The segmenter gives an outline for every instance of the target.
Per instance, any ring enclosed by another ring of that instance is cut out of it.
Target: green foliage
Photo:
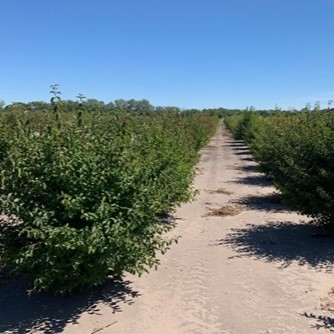
[[[313,217],[318,224],[334,226],[334,152],[334,116],[332,112],[315,112],[302,113],[294,116],[277,116],[268,121],[265,128],[258,135],[252,146],[255,154],[263,169],[273,177],[276,185],[283,193],[286,203],[300,212]]]
[[[249,144],[253,139],[265,116],[261,116],[259,113],[252,111],[246,111],[244,112],[228,116],[224,119],[227,126],[232,132],[235,139],[242,140]]]
[[[275,185],[282,193],[285,203],[299,212],[312,217],[317,224],[334,228],[334,145],[334,112],[314,110],[292,114],[277,113],[269,117],[263,117],[257,116],[257,121],[251,126],[246,126],[245,135],[241,137],[248,143],[263,172],[272,177]],[[238,129],[238,124],[244,124],[239,120],[233,119],[229,120],[232,125],[231,129]]]
[[[0,135],[0,170],[1,174],[0,197],[0,212],[13,218],[0,226],[0,265],[6,265],[13,274],[27,274],[32,278],[34,290],[46,290],[63,294],[100,284],[109,276],[118,275],[125,271],[138,274],[158,264],[156,253],[166,251],[173,240],[165,239],[163,234],[173,227],[162,219],[162,213],[170,211],[176,206],[192,198],[193,194],[191,183],[194,175],[193,168],[198,158],[197,150],[206,143],[216,128],[217,119],[198,114],[188,116],[173,112],[156,115],[134,115],[119,113],[89,113],[84,105],[84,97],[80,95],[80,105],[76,112],[62,113],[58,89],[56,85],[52,90],[54,112],[35,111],[1,115],[0,121],[3,131]]]

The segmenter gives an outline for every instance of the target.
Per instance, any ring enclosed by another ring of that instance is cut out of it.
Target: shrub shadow
[[[312,324],[312,328],[319,330],[323,328],[323,329],[327,329],[331,331],[332,332],[334,332],[334,318],[326,316],[318,316],[312,313],[306,313],[306,312],[302,315],[310,319],[313,319],[317,321],[317,324],[313,325]]]
[[[259,167],[256,165],[244,165],[246,166],[241,166],[237,167],[237,169],[250,173],[255,172],[253,173],[258,173],[259,171]]]
[[[244,149],[248,148],[243,141],[239,142],[240,141],[225,141],[223,145],[221,146],[226,147],[231,147],[233,150]]]
[[[247,156],[245,155],[249,156],[252,154],[248,151],[250,150],[243,151],[237,150],[239,151],[233,153],[236,155],[240,155],[243,156],[241,155]]]
[[[241,160],[249,162],[252,162],[256,160],[251,156],[252,157],[245,157],[241,158]]]
[[[270,178],[267,177],[262,174],[256,174],[252,175],[248,175],[243,177],[241,177],[235,181],[232,181],[230,182],[235,183],[247,185],[265,187],[270,187],[272,186],[272,182]]]
[[[246,146],[242,145],[244,146],[232,146],[232,149],[235,151],[242,152],[246,152],[250,153],[250,149]]]
[[[215,242],[214,246],[222,245],[230,247],[243,256],[254,257],[269,262],[276,262],[281,264],[281,268],[287,267],[294,262],[301,266],[305,266],[320,271],[332,272],[333,268],[334,250],[334,239],[333,235],[329,235],[320,237],[319,232],[319,228],[309,223],[300,224],[287,221],[288,222],[269,222],[265,224],[258,225],[250,224],[245,228],[235,229],[224,238]]]
[[[76,295],[64,297],[57,297],[44,293],[28,295],[26,291],[27,287],[27,279],[21,278],[13,280],[2,286],[0,290],[0,302],[2,306],[2,312],[0,312],[0,332],[3,333],[7,332],[17,334],[21,334],[28,333],[32,331],[38,331],[46,334],[61,333],[67,324],[73,324],[77,323],[80,316],[84,311],[90,314],[99,314],[99,305],[104,304],[111,308],[113,313],[117,312],[121,312],[121,304],[132,304],[135,298],[139,296],[138,292],[132,290],[131,286],[131,282],[122,280],[122,278],[116,279],[101,286],[95,288],[87,292]]]
[[[235,147],[246,147],[245,142],[242,140],[237,140],[231,139],[233,140],[226,140],[225,142],[228,146]]]
[[[235,203],[240,204],[251,210],[255,210],[277,212],[291,212],[295,211],[282,204],[280,195],[275,193],[269,193],[271,194],[261,195],[251,195],[240,198],[234,201]]]

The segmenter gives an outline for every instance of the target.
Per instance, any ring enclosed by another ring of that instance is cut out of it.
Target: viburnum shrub
[[[334,145],[334,116],[332,112],[325,112],[316,111],[287,116],[282,115],[274,117],[268,121],[262,130],[258,134],[252,145],[253,151],[263,170],[272,176],[277,187],[282,192],[285,202],[301,213],[312,217],[316,223],[330,227],[334,227]]]
[[[244,135],[240,137],[247,142],[255,158],[259,163],[261,170],[272,178],[276,187],[281,191],[284,202],[300,213],[310,216],[316,224],[330,228],[334,228],[334,138],[334,111],[322,111],[316,110],[304,112],[290,113],[279,112],[266,117],[258,115],[251,122],[247,122],[247,117],[242,114],[230,116],[225,120],[233,132],[238,138],[238,129],[243,129]]]
[[[194,175],[193,168],[198,158],[197,149],[205,144],[217,125],[216,120],[209,121],[207,116],[188,116],[177,114],[147,115],[140,116],[121,113],[90,113],[83,109],[76,113],[61,114],[59,100],[55,99],[54,115],[49,112],[33,112],[15,115],[17,121],[10,124],[3,121],[4,135],[0,135],[1,212],[12,218],[0,224],[0,262],[14,274],[29,274],[34,290],[46,290],[61,294],[66,294],[102,283],[110,276],[116,276],[125,271],[139,274],[148,268],[157,265],[156,253],[165,251],[174,240],[166,239],[162,235],[173,227],[162,220],[164,214],[193,196],[191,184]]]
[[[225,117],[225,123],[226,125],[232,133],[234,138],[238,140],[244,140],[247,144],[251,143],[255,136],[261,124],[266,118],[254,111],[245,111],[240,113],[235,114]]]

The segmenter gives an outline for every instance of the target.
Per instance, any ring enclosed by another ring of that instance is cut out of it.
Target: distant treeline
[[[110,111],[110,112],[117,111],[135,112],[140,114],[144,114],[154,112],[159,112],[172,111],[193,113],[202,112],[222,117],[247,110],[237,109],[217,108],[195,109],[197,108],[184,109],[174,106],[153,106],[148,100],[144,99],[139,100],[131,99],[130,100],[120,99],[106,103],[96,99],[82,99],[77,101],[69,100],[60,100],[62,111],[67,112],[75,111],[84,107],[90,111],[103,111],[101,112]],[[16,102],[6,105],[4,103],[0,103],[0,111],[17,111],[21,112],[26,111],[39,111],[43,110],[48,111],[53,111],[53,105],[51,102],[37,101],[33,101],[25,103],[21,102]],[[267,111],[258,111],[261,112],[269,112]]]
[[[175,106],[155,106],[151,104],[149,100],[145,99],[135,100],[137,99],[118,99],[106,103],[106,102],[92,98],[87,98],[82,94],[78,94],[77,100],[64,100],[60,99],[61,92],[58,91],[58,85],[51,85],[51,94],[56,94],[59,99],[56,103],[61,103],[61,109],[65,112],[77,111],[79,109],[85,108],[89,111],[98,111],[102,112],[109,111],[120,111],[135,112],[141,114],[145,114],[153,112],[157,112],[174,111],[186,113],[191,113],[202,112],[211,115],[217,116],[221,118],[232,115],[249,111],[255,112],[258,114],[266,115],[279,112],[292,113],[310,111],[323,111],[334,110],[334,108],[332,108],[333,100],[329,100],[326,107],[321,107],[319,100],[312,106],[309,102],[301,109],[292,108],[284,109],[277,106],[272,109],[256,109],[255,107],[251,106],[241,109],[237,108],[226,108],[222,107],[216,108],[208,108],[200,109],[192,108],[186,109]],[[14,102],[6,105],[4,101],[0,99],[0,111],[34,111],[38,110],[53,111],[53,102],[38,101],[23,103],[25,102]]]

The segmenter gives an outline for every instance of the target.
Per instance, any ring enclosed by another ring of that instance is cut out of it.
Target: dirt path
[[[127,275],[122,282],[73,299],[63,300],[46,297],[30,300],[30,305],[35,305],[35,313],[27,310],[24,317],[24,306],[29,300],[16,298],[6,311],[19,313],[22,321],[16,327],[23,331],[9,331],[10,325],[3,326],[4,333],[23,333],[35,328],[35,333],[50,333],[61,332],[73,334],[105,334],[109,333],[122,334],[262,334],[269,333],[274,334],[325,333],[334,332],[334,315],[321,309],[320,297],[325,297],[334,283],[332,272],[334,255],[333,239],[314,237],[315,228],[302,223],[302,218],[276,202],[270,182],[259,173],[246,147],[240,142],[231,139],[222,125],[215,136],[203,151],[195,183],[199,193],[195,200],[179,208],[175,214],[177,226],[172,235],[181,235],[180,242],[162,257],[159,269],[139,278]],[[212,215],[215,209],[232,209],[233,216]],[[36,307],[37,300],[40,306]]]

